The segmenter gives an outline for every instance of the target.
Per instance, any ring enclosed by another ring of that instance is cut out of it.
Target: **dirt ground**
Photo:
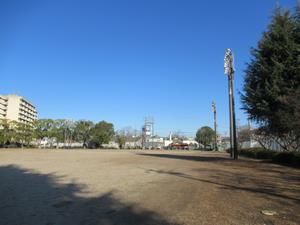
[[[231,161],[226,153],[163,151],[70,150],[0,150],[0,225],[110,225],[117,224],[124,225],[129,224],[148,225],[170,224],[243,225],[257,224],[264,225],[278,224],[285,225],[300,224],[300,170],[293,168],[242,158],[237,161]],[[262,210],[272,210],[277,213],[272,216],[263,215]]]

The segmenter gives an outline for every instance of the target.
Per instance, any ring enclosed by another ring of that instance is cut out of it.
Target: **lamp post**
[[[234,93],[234,71],[235,73],[234,64],[234,57],[233,53],[230,49],[226,49],[225,57],[224,60],[224,64],[225,74],[227,74],[228,78],[228,82],[229,100],[229,104],[230,124],[230,137],[231,155],[235,160],[238,159],[237,145],[236,128],[235,110]]]
[[[216,107],[216,103],[214,102],[212,102],[212,110],[214,114],[214,129],[215,133],[214,144],[214,150],[217,151],[218,151],[217,140],[217,118],[216,113],[217,115]]]

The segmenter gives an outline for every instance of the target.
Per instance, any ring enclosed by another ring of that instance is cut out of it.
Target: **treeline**
[[[56,146],[60,143],[64,143],[68,147],[71,143],[78,142],[83,143],[83,147],[98,148],[107,143],[114,138],[115,134],[114,125],[105,121],[94,123],[91,121],[83,120],[75,121],[63,119],[54,120],[52,119],[42,119],[34,121],[32,124],[26,124],[14,121],[0,120],[0,147],[17,146],[30,146],[34,145],[41,147],[42,140],[47,140],[48,145],[49,147]]]

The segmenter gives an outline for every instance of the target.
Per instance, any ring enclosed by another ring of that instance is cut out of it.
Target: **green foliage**
[[[36,120],[34,123],[34,137],[38,140],[40,140],[47,137],[51,145],[54,140],[58,143],[59,142],[65,142],[63,143],[71,142],[74,138],[74,129],[75,125],[73,121],[64,119],[59,119],[55,120],[49,119],[39,119],[41,120]]]
[[[124,147],[126,140],[126,136],[121,134],[117,134],[119,135],[116,135],[116,141],[118,144],[120,149],[122,149]]]
[[[252,158],[259,159],[263,159],[270,160],[271,162],[283,164],[287,164],[295,166],[300,167],[300,153],[298,152],[281,152],[263,149],[264,148],[251,148],[247,149],[241,149],[239,153],[240,155]]]
[[[65,147],[69,147],[72,142],[76,141],[83,142],[85,148],[90,142],[97,147],[101,147],[102,144],[107,143],[113,138],[114,134],[114,129],[113,124],[102,121],[94,125],[93,122],[81,120],[76,122],[70,120],[60,119],[56,120],[48,119],[42,119],[34,121],[32,124],[27,124],[16,122],[17,121],[0,120],[0,147],[11,143],[28,146],[32,141],[36,141],[36,144],[40,146],[41,140],[47,138],[51,148],[56,141],[58,148],[58,144],[63,142]],[[119,140],[119,144],[123,146],[125,142],[120,136]]]
[[[275,152],[273,151],[267,150],[263,149],[265,150],[256,151],[255,158],[260,159],[272,159],[272,158],[275,154]]]
[[[86,147],[88,142],[91,138],[91,129],[92,129],[94,125],[92,121],[90,121],[80,120],[75,123],[74,133],[74,137],[76,141],[83,142],[84,146],[85,147]]]
[[[40,119],[33,122],[34,129],[34,137],[39,140],[42,139],[46,137],[51,137],[52,135],[52,133],[51,133],[54,126],[54,121],[51,119]]]
[[[109,123],[105,121],[102,121],[98,123],[91,129],[91,140],[94,146],[97,147],[97,148],[102,146],[102,144],[107,144],[113,137],[115,133],[114,131],[114,127],[112,123]]]
[[[300,154],[296,154],[295,152],[295,154],[288,152],[282,152],[275,154],[272,159],[272,161],[279,163],[281,163],[294,164],[295,166],[297,163],[299,167],[300,165]]]
[[[2,119],[0,121],[0,145],[3,145],[8,143],[11,142],[12,138],[13,138],[14,134],[13,130],[11,129],[10,122],[8,120]]]
[[[66,138],[66,136],[69,132],[68,129],[68,125],[66,120],[62,119],[58,119],[54,121],[54,125],[52,130],[51,131],[51,136],[55,138],[57,142],[65,142]]]
[[[29,146],[30,142],[33,140],[34,134],[34,129],[32,125],[33,124],[27,124],[19,122],[16,122],[15,125],[14,130],[15,128],[15,136],[14,138],[16,142],[20,143],[23,148],[24,145]]]
[[[32,125],[33,124],[25,124],[20,122],[4,120],[0,120],[0,145],[4,145],[14,143],[19,143],[23,147],[24,145],[28,146],[33,139],[34,135],[34,129]]]
[[[300,22],[299,11],[294,15],[289,11],[285,11],[281,9],[277,9],[274,14],[272,21],[259,43],[257,48],[252,50],[252,59],[247,68],[244,87],[244,93],[242,96],[243,109],[245,109],[251,119],[260,124],[260,129],[264,132],[277,137],[284,143],[282,147],[288,150],[298,148],[300,136],[300,118],[299,111],[300,85]]]
[[[198,130],[196,134],[196,138],[195,140],[200,143],[204,145],[205,148],[210,144],[212,143],[215,135],[215,133],[213,129],[207,126],[203,126],[205,127],[202,127]]]

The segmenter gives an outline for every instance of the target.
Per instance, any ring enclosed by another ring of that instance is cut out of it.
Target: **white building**
[[[144,147],[147,149],[162,149],[164,146],[164,139],[160,137],[151,137],[144,143]]]
[[[8,99],[0,95],[0,119],[5,119],[6,117],[7,111]]]
[[[164,147],[168,147],[173,143],[172,136],[172,132],[170,132],[169,137],[168,139],[164,139]]]
[[[200,147],[200,144],[192,138],[188,138],[187,140],[183,140],[183,142],[181,143],[186,144],[190,146],[194,146],[195,148],[196,149]],[[201,147],[203,146],[202,144]]]
[[[37,119],[37,111],[35,106],[23,97],[13,94],[11,95],[0,95],[0,119],[5,119],[13,121],[21,122],[27,124],[31,123],[35,120]]]

